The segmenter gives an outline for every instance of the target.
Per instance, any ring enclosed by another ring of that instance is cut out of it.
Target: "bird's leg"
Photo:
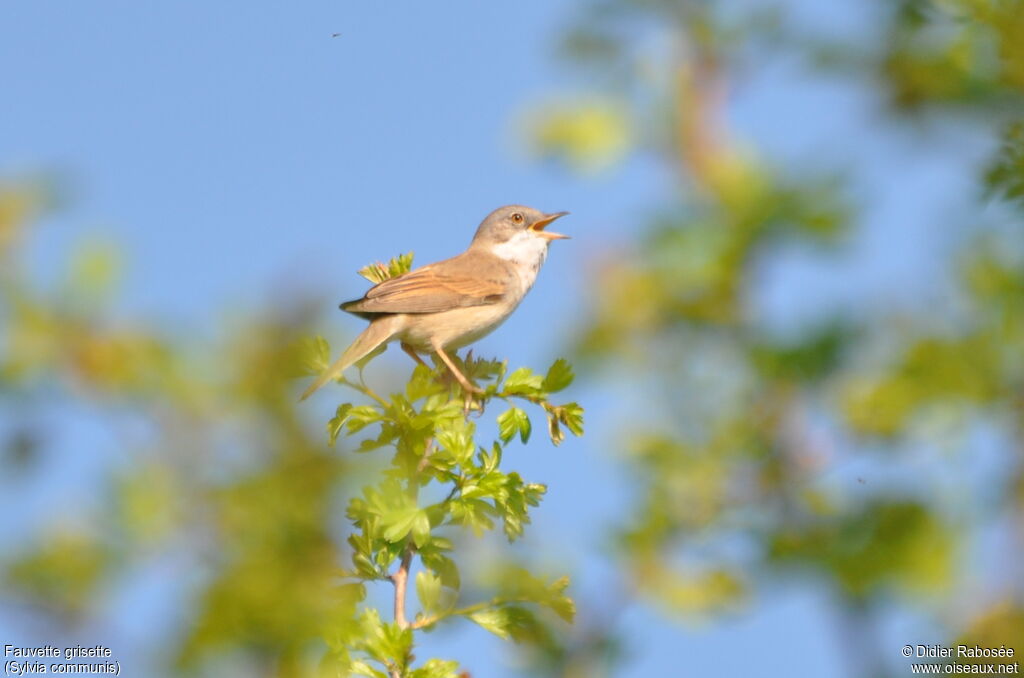
[[[478,418],[483,415],[485,408],[485,401],[482,399],[474,403],[471,392],[464,391],[464,415],[467,416],[472,409],[476,409]],[[470,349],[463,360],[464,365],[471,365],[473,358],[473,350]],[[477,393],[482,393],[481,389],[477,388]]]
[[[413,347],[405,342],[401,342],[401,348],[420,365],[425,366],[428,370],[433,371],[433,366],[429,365],[421,358]],[[437,375],[437,379],[441,384],[449,385],[452,380],[452,372],[445,372],[447,373]]]
[[[405,352],[420,365],[426,367],[430,369],[426,362],[423,361],[415,350],[412,346],[405,342],[401,342],[401,349]]]
[[[434,351],[441,359],[466,392],[478,395],[482,395],[484,391],[470,382],[456,366],[451,359],[440,346],[436,346]]]

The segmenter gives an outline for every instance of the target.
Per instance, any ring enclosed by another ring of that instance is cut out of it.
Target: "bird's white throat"
[[[496,256],[514,264],[525,289],[529,289],[534,282],[541,266],[546,258],[550,241],[528,230],[518,232],[510,239],[493,247],[492,253]]]

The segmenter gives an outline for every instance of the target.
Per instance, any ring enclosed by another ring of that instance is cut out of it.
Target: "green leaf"
[[[411,529],[413,540],[417,548],[421,547],[429,541],[431,528],[429,517],[425,510],[419,510],[413,521]]]
[[[479,450],[478,456],[483,474],[488,474],[494,471],[500,463],[502,456],[502,448],[498,443],[494,443],[490,452],[486,451],[483,447]]]
[[[510,394],[527,395],[536,395],[541,392],[543,378],[539,375],[535,375],[529,368],[523,367],[517,369],[508,376],[505,382],[504,387],[505,392]]]
[[[393,562],[398,559],[399,552],[405,548],[404,542],[400,541],[396,543],[384,542],[382,546],[378,548],[375,554],[374,560],[380,572],[387,572]]]
[[[572,402],[562,406],[556,407],[547,406],[549,435],[553,443],[557,446],[564,440],[565,435],[562,429],[563,425],[576,436],[581,436],[583,432],[583,408],[576,403]]]
[[[553,582],[547,589],[550,595],[543,603],[556,614],[565,621],[570,623],[574,620],[576,609],[574,601],[563,593],[568,586],[570,581],[568,576],[563,576]]]
[[[475,432],[475,424],[460,417],[449,422],[436,435],[436,439],[441,448],[448,452],[458,464],[463,465],[470,460],[475,448],[474,436]]]
[[[474,358],[471,350],[463,362],[464,366],[463,374],[469,379],[477,383],[489,381],[500,375],[504,372],[505,364],[493,359]]]
[[[421,549],[421,552],[425,552],[428,548],[440,551],[451,551],[454,547],[452,541],[445,537],[437,536],[433,536],[428,545]],[[432,520],[432,525],[438,524]]]
[[[321,336],[307,337],[298,342],[297,350],[293,355],[297,356],[296,376],[318,376],[329,367],[330,359],[330,348],[328,342]]]
[[[427,570],[421,570],[416,577],[416,589],[419,600],[425,614],[429,615],[438,611],[441,594],[441,588],[442,584],[439,576]]]
[[[566,405],[561,408],[563,413],[562,420],[568,429],[576,436],[583,436],[583,408],[576,403],[573,402]]]
[[[469,618],[480,626],[503,639],[508,639],[510,634],[508,627],[509,622],[508,617],[504,608],[490,608],[470,614]]]
[[[542,383],[542,389],[548,393],[554,393],[565,389],[574,381],[574,374],[571,366],[565,359],[559,358],[552,365],[549,369]]]
[[[360,553],[353,553],[351,558],[353,563],[360,575],[369,578],[378,578],[380,574],[373,562],[366,554]]]
[[[361,637],[361,649],[374,659],[382,663],[403,663],[405,658],[411,649],[413,641],[413,633],[411,629],[401,629],[394,623],[382,623],[377,610],[371,607],[364,610],[358,622],[359,630]]]
[[[548,635],[532,611],[517,605],[505,605],[500,607],[490,608],[468,615],[474,622],[503,639],[511,639],[517,642],[536,640]]]
[[[426,518],[426,513],[418,507],[415,500],[406,493],[395,478],[388,478],[377,488],[368,487],[364,489],[367,499],[368,511],[379,514],[379,526],[381,538],[392,544],[396,544],[404,539],[415,526],[422,532],[424,522],[429,537],[429,522]]]
[[[351,407],[347,411],[348,415],[347,428],[350,435],[357,432],[368,425],[376,422],[380,420],[382,415],[375,406],[367,405]]]
[[[518,473],[513,472],[502,478],[502,486],[498,495],[497,505],[502,510],[503,526],[504,532],[507,538],[512,541],[522,535],[524,525],[529,523],[528,506],[535,506],[539,504],[540,499],[546,491],[546,486],[538,484],[524,484]]]
[[[454,661],[435,659],[429,660],[421,667],[412,671],[409,675],[409,678],[459,678],[456,672],[458,668],[458,662]]]
[[[439,380],[435,379],[435,373],[427,367],[422,365],[417,365],[414,369],[413,373],[406,386],[406,397],[411,403],[424,398],[445,392],[445,387]]]
[[[358,271],[359,275],[376,284],[403,274],[411,270],[413,258],[413,252],[410,252],[393,258],[386,264],[379,262],[368,265]]]
[[[528,440],[532,429],[530,420],[525,411],[517,407],[512,407],[498,417],[497,421],[499,429],[499,435],[502,441],[507,443],[518,433],[522,442],[525,444]]]
[[[327,428],[329,439],[329,444],[333,446],[335,443],[348,416],[349,411],[354,407],[348,402],[338,406],[335,416],[327,422]]]
[[[373,560],[373,540],[368,536],[356,534],[351,534],[347,541],[352,546],[353,552],[351,558],[352,562],[360,576],[370,579],[377,579],[383,576],[380,570]]]
[[[481,499],[469,499],[455,498],[450,503],[451,516],[454,522],[471,528],[477,536],[481,536],[483,532],[493,529],[494,523],[491,517],[496,515],[497,511],[492,505]]]
[[[522,568],[509,568],[503,572],[501,577],[502,585],[500,590],[502,597],[529,601],[548,608],[566,622],[572,622],[575,615],[575,603],[564,593],[570,582],[568,577],[563,576],[549,583]]]
[[[354,660],[349,666],[350,675],[366,676],[368,678],[387,678],[387,674],[384,673],[373,668],[363,660]]]
[[[507,443],[516,433],[518,429],[515,412],[519,408],[512,407],[497,417],[497,423],[500,437],[502,441]]]
[[[400,432],[397,427],[392,424],[386,422],[381,425],[381,431],[377,438],[368,438],[361,441],[359,446],[354,451],[358,453],[366,453],[392,444]]]
[[[523,444],[527,444],[532,431],[532,423],[524,411],[519,426],[520,439]]]
[[[393,543],[399,542],[405,538],[413,528],[417,520],[419,513],[417,509],[413,508],[399,511],[394,511],[382,516],[381,527],[383,528],[382,537],[387,541]]]
[[[461,585],[460,574],[457,566],[452,559],[430,548],[437,539],[435,536],[431,541],[427,548],[421,550],[420,555],[424,566],[437,573],[443,586],[458,591]]]

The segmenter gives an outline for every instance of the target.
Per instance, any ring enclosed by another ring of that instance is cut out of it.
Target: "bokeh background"
[[[300,408],[287,349],[297,339],[319,331],[338,349],[362,327],[335,307],[365,290],[356,268],[412,249],[421,264],[460,252],[485,213],[511,201],[571,212],[535,289],[513,318],[475,350],[539,369],[565,355],[581,374],[570,394],[587,408],[587,435],[554,449],[538,436],[505,463],[550,489],[521,545],[468,537],[459,544],[464,571],[485,580],[491,563],[517,559],[572,578],[579,617],[542,647],[508,645],[468,622],[424,635],[416,655],[455,658],[475,677],[709,675],[897,676],[910,674],[903,645],[964,642],[1024,649],[1024,465],[1024,220],[1024,5],[1015,0],[562,0],[503,7],[493,3],[133,3],[9,2],[0,7],[0,464],[0,643],[108,645],[128,676],[316,676],[324,617],[346,534],[343,502],[375,469],[344,447],[328,448],[323,425],[342,395],[329,388]],[[412,363],[392,350],[369,366],[367,377],[388,389],[407,379]]]

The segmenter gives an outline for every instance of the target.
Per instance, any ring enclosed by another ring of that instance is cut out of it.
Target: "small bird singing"
[[[552,241],[570,237],[544,229],[552,222],[568,212],[547,214],[525,206],[512,205],[499,208],[487,216],[480,225],[468,249],[457,256],[419,268],[373,286],[362,298],[340,304],[341,309],[370,321],[369,325],[342,354],[300,397],[303,401],[326,383],[339,377],[343,371],[382,345],[397,340],[404,351],[420,364],[424,364],[418,353],[434,353],[441,359],[465,391],[478,394],[482,392],[464,376],[447,353],[468,345],[492,332],[515,310],[534,283]]]

